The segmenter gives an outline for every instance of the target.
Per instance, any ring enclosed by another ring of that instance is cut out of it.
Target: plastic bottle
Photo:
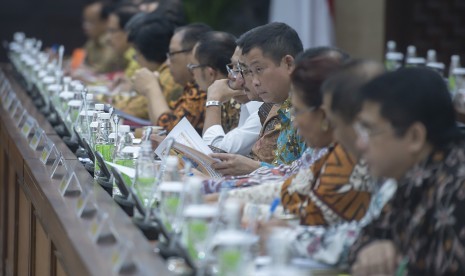
[[[113,154],[114,148],[114,144],[109,141],[109,136],[111,132],[110,113],[98,113],[99,121],[99,132],[98,132],[95,144],[95,151],[101,153],[103,157],[104,161],[112,161]],[[95,167],[94,174],[97,179],[100,174],[100,169],[97,162],[95,162]]]
[[[113,162],[119,165],[127,167],[134,168],[135,166],[134,151],[127,150],[133,145],[133,140],[130,134],[130,129],[129,125],[120,125],[119,130],[120,134],[118,143],[116,149],[115,148],[114,160]],[[130,177],[122,173],[123,180],[125,181],[126,185],[131,186],[132,181]],[[119,194],[119,189],[114,184],[113,194]]]

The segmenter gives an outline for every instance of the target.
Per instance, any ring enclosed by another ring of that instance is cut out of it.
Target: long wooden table
[[[0,68],[4,72],[17,96],[30,115],[35,118],[48,137],[53,141],[67,163],[72,169],[81,185],[83,193],[92,193],[99,211],[107,214],[116,238],[113,242],[101,243],[93,242],[91,238],[93,218],[78,217],[74,207],[79,196],[62,196],[58,188],[60,184],[60,177],[50,178],[51,164],[44,165],[40,160],[41,151],[30,148],[29,143],[8,113],[0,106],[0,275],[119,275],[170,275],[161,257],[154,252],[154,247],[133,224],[130,219],[101,187],[95,184],[93,179],[73,154],[60,139],[45,118],[39,113],[26,93],[14,77],[12,68],[4,63]],[[114,267],[118,260],[118,247],[129,242],[132,246],[124,247],[133,264],[132,269],[115,271]]]

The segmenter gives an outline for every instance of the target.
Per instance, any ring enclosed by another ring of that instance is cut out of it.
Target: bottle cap
[[[178,164],[178,157],[174,156],[168,156],[167,158],[166,165],[167,167],[176,168],[177,168]]]
[[[428,62],[426,65],[427,67],[435,69],[444,70],[445,68],[445,67],[444,63],[436,62]]]
[[[387,47],[388,51],[394,52],[396,48],[396,42],[391,40],[387,42]]]
[[[104,109],[104,104],[95,104],[95,110],[99,111],[103,111]]]
[[[118,129],[119,132],[124,133],[129,133],[130,131],[130,126],[128,125],[120,125]]]
[[[388,52],[390,53],[386,53],[386,60],[394,60],[399,61],[403,60],[404,56],[402,53],[398,52]]]
[[[82,101],[78,100],[72,100],[68,102],[68,106],[73,107],[81,107],[82,105]]]
[[[109,113],[99,113],[99,115],[98,115],[100,119],[107,120],[109,120],[111,116]]]
[[[455,68],[452,73],[455,75],[465,75],[465,68]]]
[[[72,78],[68,76],[67,76],[63,78],[63,82],[66,83],[70,83],[72,80]]]
[[[412,45],[411,45],[407,47],[407,52],[410,56],[411,55],[415,56],[416,54],[416,47]]]
[[[425,58],[419,57],[411,57],[409,58],[408,58],[406,62],[407,64],[418,65],[424,65],[426,62]]]

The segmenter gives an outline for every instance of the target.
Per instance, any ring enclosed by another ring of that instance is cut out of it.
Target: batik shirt
[[[84,46],[84,49],[86,53],[85,63],[94,70],[94,72],[99,74],[106,73],[121,71],[126,67],[126,62],[123,56],[118,54],[106,43],[106,38],[104,34],[95,40],[88,40]]]
[[[278,112],[278,116],[281,124],[280,133],[277,139],[277,148],[275,152],[275,157],[273,161],[272,165],[276,166],[282,164],[289,164],[298,159],[302,155],[306,148],[305,142],[303,140],[297,133],[297,129],[293,125],[291,118],[290,112],[291,104],[288,98],[281,106]]]
[[[183,87],[177,84],[174,80],[166,63],[164,63],[158,68],[159,76],[159,82],[162,93],[170,109],[174,109],[177,102],[180,98],[183,92]],[[143,95],[136,95],[136,96],[114,103],[115,107],[131,115],[144,119],[149,119],[148,102],[147,98]]]
[[[238,102],[233,99],[230,100],[222,105],[221,114],[222,118],[221,119],[221,124],[224,131],[226,133],[234,129],[238,126],[241,106]]]
[[[199,89],[197,85],[192,83],[188,83],[185,87],[182,95],[176,102],[172,111],[166,112],[161,115],[158,119],[157,125],[161,126],[168,131],[171,131],[178,122],[184,117],[186,117],[200,135],[202,133],[205,116],[206,92]]]
[[[336,144],[333,148],[329,149],[327,154],[315,162],[306,170],[299,170],[299,173],[286,180],[281,191],[281,202],[285,210],[300,217],[300,224],[305,225],[332,225],[347,221],[360,220],[365,214],[370,202],[371,194],[371,189],[370,180],[366,163],[362,161],[358,161],[340,145]]]
[[[251,158],[257,161],[267,163],[271,163],[274,159],[274,154],[276,149],[277,139],[280,133],[281,128],[281,124],[277,113],[279,106],[267,103],[265,103],[259,108],[259,112],[258,112],[262,126],[257,142],[252,146],[251,154]]]
[[[359,221],[344,222],[340,224],[325,226],[299,226],[289,231],[289,236],[291,241],[291,253],[293,257],[307,258],[345,270],[349,269],[348,259],[348,255],[350,248],[356,240],[362,228],[378,218],[383,208],[396,192],[397,184],[395,180],[390,179],[372,182],[373,192],[369,208],[364,217]]]
[[[356,259],[356,255],[362,247],[376,240],[391,240],[405,262],[407,262],[408,275],[465,275],[465,142],[451,144],[444,150],[437,150],[425,160],[411,169],[398,184],[398,188],[392,200],[386,205],[379,219],[365,227],[361,236],[353,247],[350,258],[353,263]]]

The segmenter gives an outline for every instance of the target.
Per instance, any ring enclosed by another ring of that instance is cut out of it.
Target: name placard
[[[45,166],[51,154],[55,147],[55,145],[47,136],[46,138],[46,142],[42,151],[40,159]]]
[[[35,151],[38,147],[40,143],[43,139],[43,135],[45,134],[44,130],[43,130],[39,127],[37,127],[33,136],[29,144],[30,148]]]
[[[31,132],[35,127],[36,125],[36,121],[33,117],[29,116],[28,116],[26,120],[21,129],[21,132],[23,136],[27,139]]]

